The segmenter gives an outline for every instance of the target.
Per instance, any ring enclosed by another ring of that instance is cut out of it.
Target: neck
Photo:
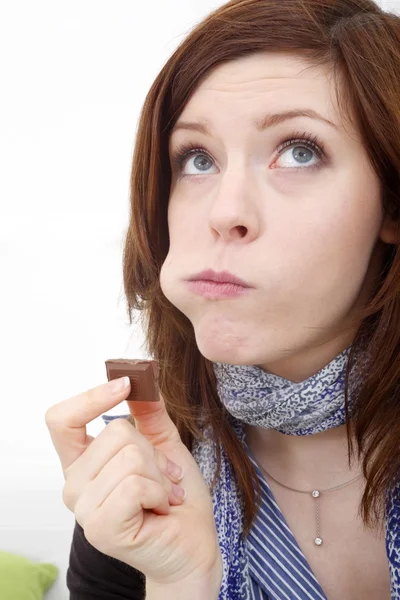
[[[275,430],[247,425],[245,427],[246,442],[253,456],[265,470],[280,482],[298,489],[328,488],[342,483],[361,472],[360,467],[355,460],[349,468],[348,441],[346,424],[317,434],[305,436],[285,435]]]

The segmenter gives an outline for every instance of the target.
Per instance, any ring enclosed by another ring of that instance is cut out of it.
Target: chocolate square
[[[105,361],[108,381],[125,376],[129,376],[131,387],[130,395],[126,398],[126,401],[160,401],[159,393],[158,380],[159,368],[157,362],[153,360],[131,359],[123,359],[109,359]]]

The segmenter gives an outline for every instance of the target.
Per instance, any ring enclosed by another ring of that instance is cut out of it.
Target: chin
[[[254,350],[252,352],[248,347],[241,346],[234,341],[225,342],[212,339],[205,339],[199,338],[196,333],[196,342],[200,353],[207,359],[213,362],[223,363],[237,365],[256,365],[259,361],[260,357],[255,355]]]

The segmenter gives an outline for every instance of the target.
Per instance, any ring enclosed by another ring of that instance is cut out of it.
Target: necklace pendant
[[[320,546],[321,546],[323,542],[322,538],[318,537],[316,537],[314,541],[315,545]]]
[[[312,490],[312,495],[314,498],[318,498],[320,496],[320,492],[318,490],[314,490],[313,492]]]

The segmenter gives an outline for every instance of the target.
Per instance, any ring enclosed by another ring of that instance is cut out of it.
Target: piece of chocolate
[[[129,395],[125,401],[160,401],[158,382],[159,368],[157,362],[153,360],[131,359],[121,359],[110,359],[105,361],[108,381],[119,378],[124,376],[128,376],[130,380],[131,390]]]

